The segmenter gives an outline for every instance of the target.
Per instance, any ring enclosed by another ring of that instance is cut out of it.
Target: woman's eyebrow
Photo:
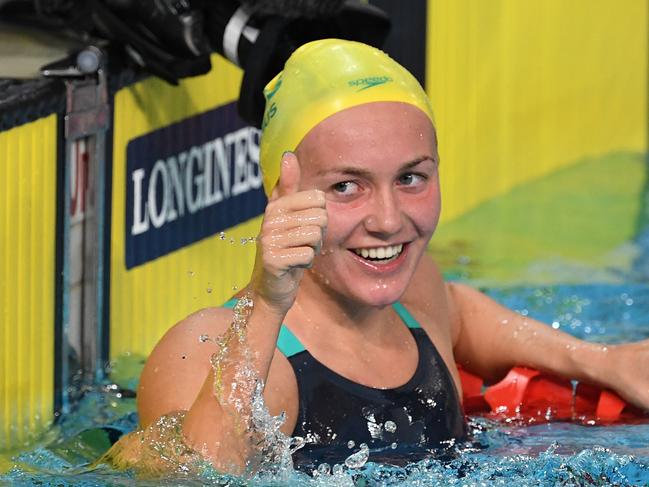
[[[353,166],[345,166],[331,169],[321,169],[315,174],[318,176],[336,174],[338,174],[361,177],[369,177],[372,173],[366,169]],[[436,164],[436,159],[432,156],[427,155],[425,156],[421,156],[411,161],[404,163],[399,169],[400,171],[412,168],[425,161],[428,160]]]
[[[411,161],[404,164],[401,168],[401,170],[405,169],[409,169],[416,166],[421,163],[428,160],[432,162],[433,164],[437,164],[437,162],[434,156],[426,155],[425,156],[421,156]]]
[[[360,168],[352,166],[348,166],[344,167],[340,167],[332,169],[321,169],[315,174],[319,176],[323,175],[340,174],[353,176],[366,177],[370,175],[370,171]]]

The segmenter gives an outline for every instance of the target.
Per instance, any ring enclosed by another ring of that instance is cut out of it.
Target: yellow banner
[[[53,420],[54,378],[55,266],[56,252],[57,115],[52,115],[0,133],[0,252],[0,450],[20,447],[27,442],[33,433],[40,431]]]
[[[442,221],[446,223],[482,203],[519,185],[585,159],[613,152],[647,150],[648,2],[636,0],[542,0],[432,0],[428,2],[427,90],[433,102],[439,135],[443,199]]]

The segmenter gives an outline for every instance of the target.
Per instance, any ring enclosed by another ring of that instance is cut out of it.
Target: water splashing
[[[345,465],[349,468],[360,468],[366,464],[369,458],[369,449],[367,443],[361,443],[359,451],[354,453],[345,459]]]
[[[235,434],[241,434],[246,446],[246,462],[243,468],[243,476],[250,478],[257,475],[271,476],[274,481],[281,481],[294,473],[291,454],[305,444],[305,440],[298,437],[291,439],[279,431],[285,420],[285,415],[272,416],[265,405],[263,398],[263,382],[258,376],[253,363],[253,353],[246,342],[246,328],[254,306],[251,297],[246,295],[239,299],[234,309],[233,321],[225,333],[214,339],[204,334],[197,337],[201,343],[214,342],[219,348],[211,357],[211,363],[214,373],[214,395],[224,409],[233,417]],[[119,442],[100,459],[99,463],[108,463],[119,468],[131,468],[136,465],[139,472],[156,476],[174,474],[205,477],[206,472],[215,478],[223,478],[202,455],[184,442],[183,423],[186,412],[182,411],[164,416],[146,428],[135,431],[130,438],[137,441]]]

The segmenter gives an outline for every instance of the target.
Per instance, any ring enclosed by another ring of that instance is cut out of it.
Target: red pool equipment
[[[546,422],[552,420],[568,420],[586,422],[624,422],[647,417],[646,413],[639,409],[630,405],[615,393],[589,384],[579,384],[574,388],[572,381],[543,373],[537,370],[523,367],[514,367],[500,382],[485,388],[483,379],[459,367],[463,391],[463,403],[466,414],[485,413],[496,418],[503,419],[515,418],[531,422]]]

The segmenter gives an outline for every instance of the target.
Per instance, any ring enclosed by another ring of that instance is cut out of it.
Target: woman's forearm
[[[610,349],[604,345],[585,342],[531,318],[517,313],[502,306],[480,292],[465,286],[456,284],[452,286],[452,296],[459,311],[458,315],[461,321],[458,342],[455,346],[456,358],[467,369],[482,376],[491,382],[498,381],[512,366],[526,366],[557,375],[570,378],[604,385],[600,379]]]
[[[253,394],[260,394],[266,381],[276,346],[277,336],[284,317],[250,294],[241,299],[253,301],[249,316],[244,315],[246,311],[240,304],[235,308],[233,322],[225,333],[217,340],[219,348],[212,356],[212,366],[197,397],[184,418],[183,431],[186,443],[220,470],[240,474],[250,453],[250,422],[252,411]]]

